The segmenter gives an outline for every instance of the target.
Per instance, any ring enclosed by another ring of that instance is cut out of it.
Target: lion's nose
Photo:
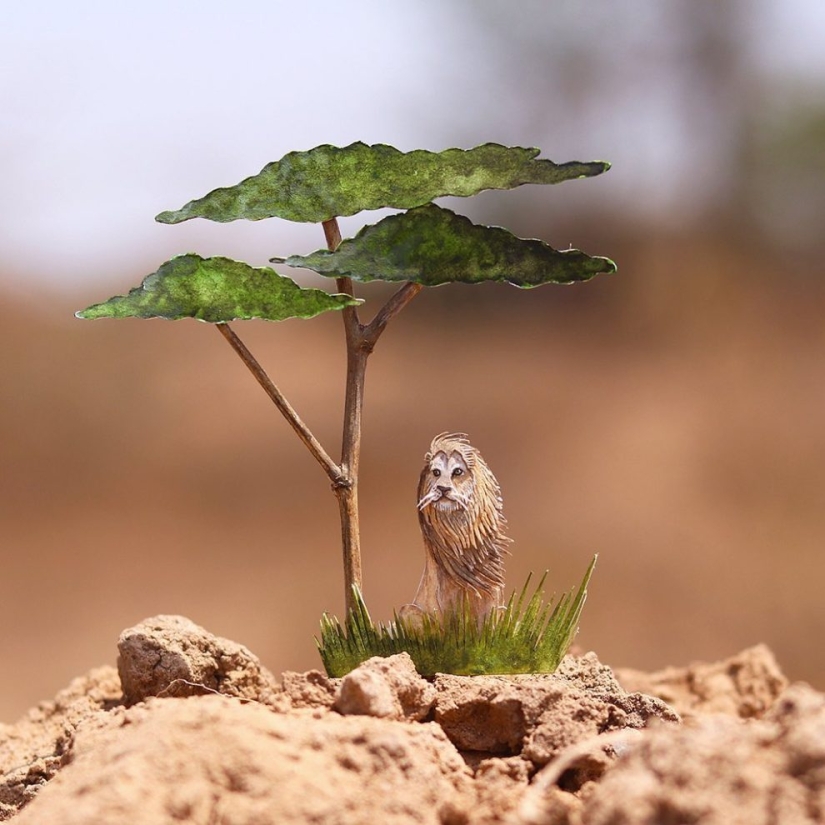
[[[442,494],[448,492],[450,489],[450,487],[445,485],[437,485],[437,488]]]

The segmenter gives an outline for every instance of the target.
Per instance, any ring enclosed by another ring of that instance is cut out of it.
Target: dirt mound
[[[273,713],[264,706],[213,696],[203,696],[174,701],[154,699],[114,715],[104,725],[77,736],[72,763],[63,769],[19,817],[20,823],[171,823],[183,821],[208,823],[299,822],[349,822],[369,820],[388,823],[439,822],[469,801],[471,782],[468,768],[437,725],[405,723],[300,711],[289,715]]]
[[[43,702],[31,710],[15,725],[0,725],[0,820],[8,819],[20,808],[30,801],[68,760],[78,727],[110,712],[122,703],[122,691],[117,671],[112,667],[101,667],[74,681],[51,701]]]
[[[617,669],[616,676],[627,690],[639,691],[656,696],[674,707],[685,717],[716,712],[730,714],[744,719],[762,716],[773,705],[777,697],[788,685],[771,651],[763,645],[758,645],[726,660],[714,663],[697,663],[685,668],[669,668],[649,674],[629,669]]]
[[[439,676],[431,683],[417,675],[407,654],[369,661],[343,679],[334,681],[315,671],[273,678],[250,652],[179,617],[159,616],[121,633],[118,668],[99,668],[0,732],[0,818],[24,823],[204,823],[377,822],[554,824],[819,822],[825,814],[825,697],[803,685],[788,686],[767,648],[754,648],[724,662],[650,674],[620,671],[620,680],[591,653],[566,657],[556,674],[502,677]],[[626,690],[644,685],[647,693]]]
[[[714,715],[697,720],[695,725],[675,732],[652,731],[595,789],[583,808],[583,821],[597,825],[627,822],[701,822],[710,825],[769,822],[820,823],[825,819],[825,698],[804,685],[791,686],[762,721],[746,725],[728,716]]]

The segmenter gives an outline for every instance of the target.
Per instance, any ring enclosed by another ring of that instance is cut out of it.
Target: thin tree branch
[[[334,217],[329,220],[323,222],[322,225],[324,231],[327,244],[329,250],[334,251],[341,242],[342,239],[339,226],[335,217]]]
[[[284,396],[240,339],[227,323],[220,323],[215,326],[236,352],[301,440],[324,470],[335,487],[347,483],[346,475],[327,453]]]
[[[404,309],[407,305],[424,287],[420,284],[408,282],[395,292],[371,321],[363,330],[364,338],[370,348],[374,347],[378,339],[390,321]]]
[[[357,344],[362,330],[357,311],[357,306],[346,306],[342,313],[346,332],[348,347],[352,339],[353,345]],[[337,219],[333,217],[322,224],[328,248],[332,253],[340,244],[342,239]],[[338,277],[336,281],[337,291],[350,297],[354,296],[353,284],[351,279],[347,277]]]

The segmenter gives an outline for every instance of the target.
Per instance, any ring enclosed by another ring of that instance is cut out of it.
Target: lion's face
[[[428,455],[428,460],[420,477],[418,510],[431,506],[443,513],[468,509],[475,491],[474,475],[467,459],[458,445],[446,444],[444,449],[440,449]]]

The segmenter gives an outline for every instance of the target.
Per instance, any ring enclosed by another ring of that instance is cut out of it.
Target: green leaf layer
[[[536,159],[541,150],[535,148],[507,147],[490,143],[467,150],[453,148],[438,153],[422,150],[405,153],[385,144],[368,145],[358,142],[342,148],[324,144],[308,151],[290,153],[264,167],[260,173],[230,187],[217,189],[175,211],[162,212],[155,219],[162,223],[177,223],[196,217],[225,222],[241,219],[258,220],[275,216],[298,222],[321,222],[332,218],[385,207],[409,209],[446,195],[468,197],[487,189],[510,189],[526,184],[549,184],[601,174],[611,166],[603,161],[556,163],[546,159]]]
[[[338,310],[361,302],[344,295],[330,294],[322,290],[302,288],[290,279],[267,267],[257,268],[223,257],[203,258],[195,254],[184,254],[169,260],[125,296],[116,296],[77,313],[78,317],[86,319],[113,317],[163,318],[173,320],[190,317],[208,322],[217,323],[240,319],[282,320],[295,317],[310,318],[329,310]]]
[[[577,589],[564,594],[555,604],[545,604],[542,591],[546,573],[530,599],[526,600],[529,578],[518,597],[514,594],[501,614],[492,614],[479,626],[466,604],[464,610],[442,617],[424,615],[422,625],[395,616],[394,621],[386,625],[373,623],[359,590],[354,590],[356,604],[343,626],[337,618],[324,615],[321,622],[321,639],[317,641],[321,657],[328,675],[335,677],[343,676],[368,658],[408,652],[421,675],[432,678],[437,672],[464,675],[554,672],[569,647],[578,629],[578,624],[597,557],[594,557]]]
[[[475,283],[487,281],[503,281],[522,287],[532,287],[547,283],[566,283],[588,280],[597,274],[614,272],[617,266],[607,258],[589,256],[578,250],[558,251],[542,241],[520,239],[505,229],[474,224],[468,219],[430,203],[365,227],[353,238],[344,240],[335,251],[321,250],[306,256],[292,256],[284,260],[288,265],[308,268],[327,277],[350,277],[358,280],[413,281],[430,287],[452,282]]]

